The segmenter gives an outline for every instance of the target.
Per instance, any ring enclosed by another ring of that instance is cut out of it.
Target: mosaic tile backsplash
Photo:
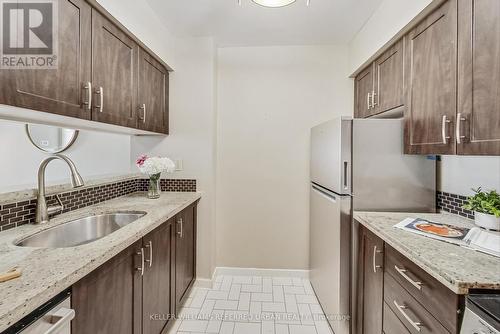
[[[466,202],[467,198],[466,196],[458,195],[445,192],[437,191],[437,208],[450,213],[459,215],[470,219],[474,219],[474,214],[472,211],[461,208]]]
[[[64,205],[64,212],[68,212],[115,198],[140,191],[147,191],[149,179],[131,179],[102,185],[98,185],[91,187],[63,192],[59,195]],[[35,219],[36,205],[36,199],[32,199],[11,203],[4,203],[0,204],[0,231],[10,229],[25,224],[34,223]],[[161,179],[161,187],[162,191],[188,192],[196,192],[196,180],[190,179]],[[47,201],[48,205],[56,205],[57,203],[55,195],[47,196]]]

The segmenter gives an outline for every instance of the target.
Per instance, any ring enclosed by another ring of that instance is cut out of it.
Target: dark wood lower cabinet
[[[384,243],[382,240],[366,229],[362,227],[360,235],[360,269],[358,279],[359,298],[358,319],[358,334],[380,334],[382,330],[383,304],[383,295],[384,273],[382,266],[384,257],[383,255]]]
[[[461,315],[464,307],[464,297],[456,294],[434,278],[417,265],[379,238],[365,227],[361,227],[359,235],[359,247],[358,251],[359,265],[357,286],[358,290],[357,310],[358,314],[354,334],[429,334],[458,334],[460,330]]]
[[[143,238],[143,245],[145,252],[145,272],[143,278],[143,318],[142,322],[144,334],[153,333],[161,333],[163,329],[166,325],[172,313],[172,300],[170,290],[171,282],[172,260],[171,256],[172,252],[171,244],[172,236],[172,221],[169,221],[164,224]]]
[[[161,334],[168,330],[169,321],[186,297],[195,280],[196,258],[196,204],[192,204],[174,218],[166,222],[81,280],[72,287],[72,306],[76,313],[75,318],[72,323],[72,334]]]
[[[177,312],[187,296],[188,291],[196,279],[196,209],[194,205],[185,210],[176,217],[176,231],[175,280],[175,292],[176,310]]]
[[[72,334],[141,334],[142,307],[141,303],[142,297],[142,277],[140,271],[135,269],[140,266],[142,241],[136,243],[75,284],[72,289],[72,307],[77,314],[72,322]]]

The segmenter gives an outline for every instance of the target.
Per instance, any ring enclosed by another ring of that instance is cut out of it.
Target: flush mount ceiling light
[[[262,6],[271,8],[275,8],[287,6],[292,4],[296,2],[296,0],[251,0],[255,3]],[[306,5],[309,6],[310,2],[310,0],[306,0]],[[242,0],[238,0],[238,4],[241,5]]]

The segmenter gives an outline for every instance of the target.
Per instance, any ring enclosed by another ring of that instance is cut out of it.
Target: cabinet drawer
[[[383,317],[383,333],[386,334],[411,334],[390,308],[387,303],[384,302]]]
[[[397,317],[404,325],[410,333],[417,334],[446,334],[450,333],[427,310],[398,283],[390,275],[386,275],[384,282],[384,300]]]
[[[451,332],[456,332],[458,319],[457,312],[459,308],[459,297],[445,286],[439,282],[411,261],[402,255],[391,247],[386,244],[385,271],[388,273],[418,301],[426,309],[432,314]]]

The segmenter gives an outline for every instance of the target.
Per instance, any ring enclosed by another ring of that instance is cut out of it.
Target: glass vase
[[[159,198],[161,193],[160,176],[161,174],[150,175],[148,190],[147,197],[150,199],[157,199]]]

